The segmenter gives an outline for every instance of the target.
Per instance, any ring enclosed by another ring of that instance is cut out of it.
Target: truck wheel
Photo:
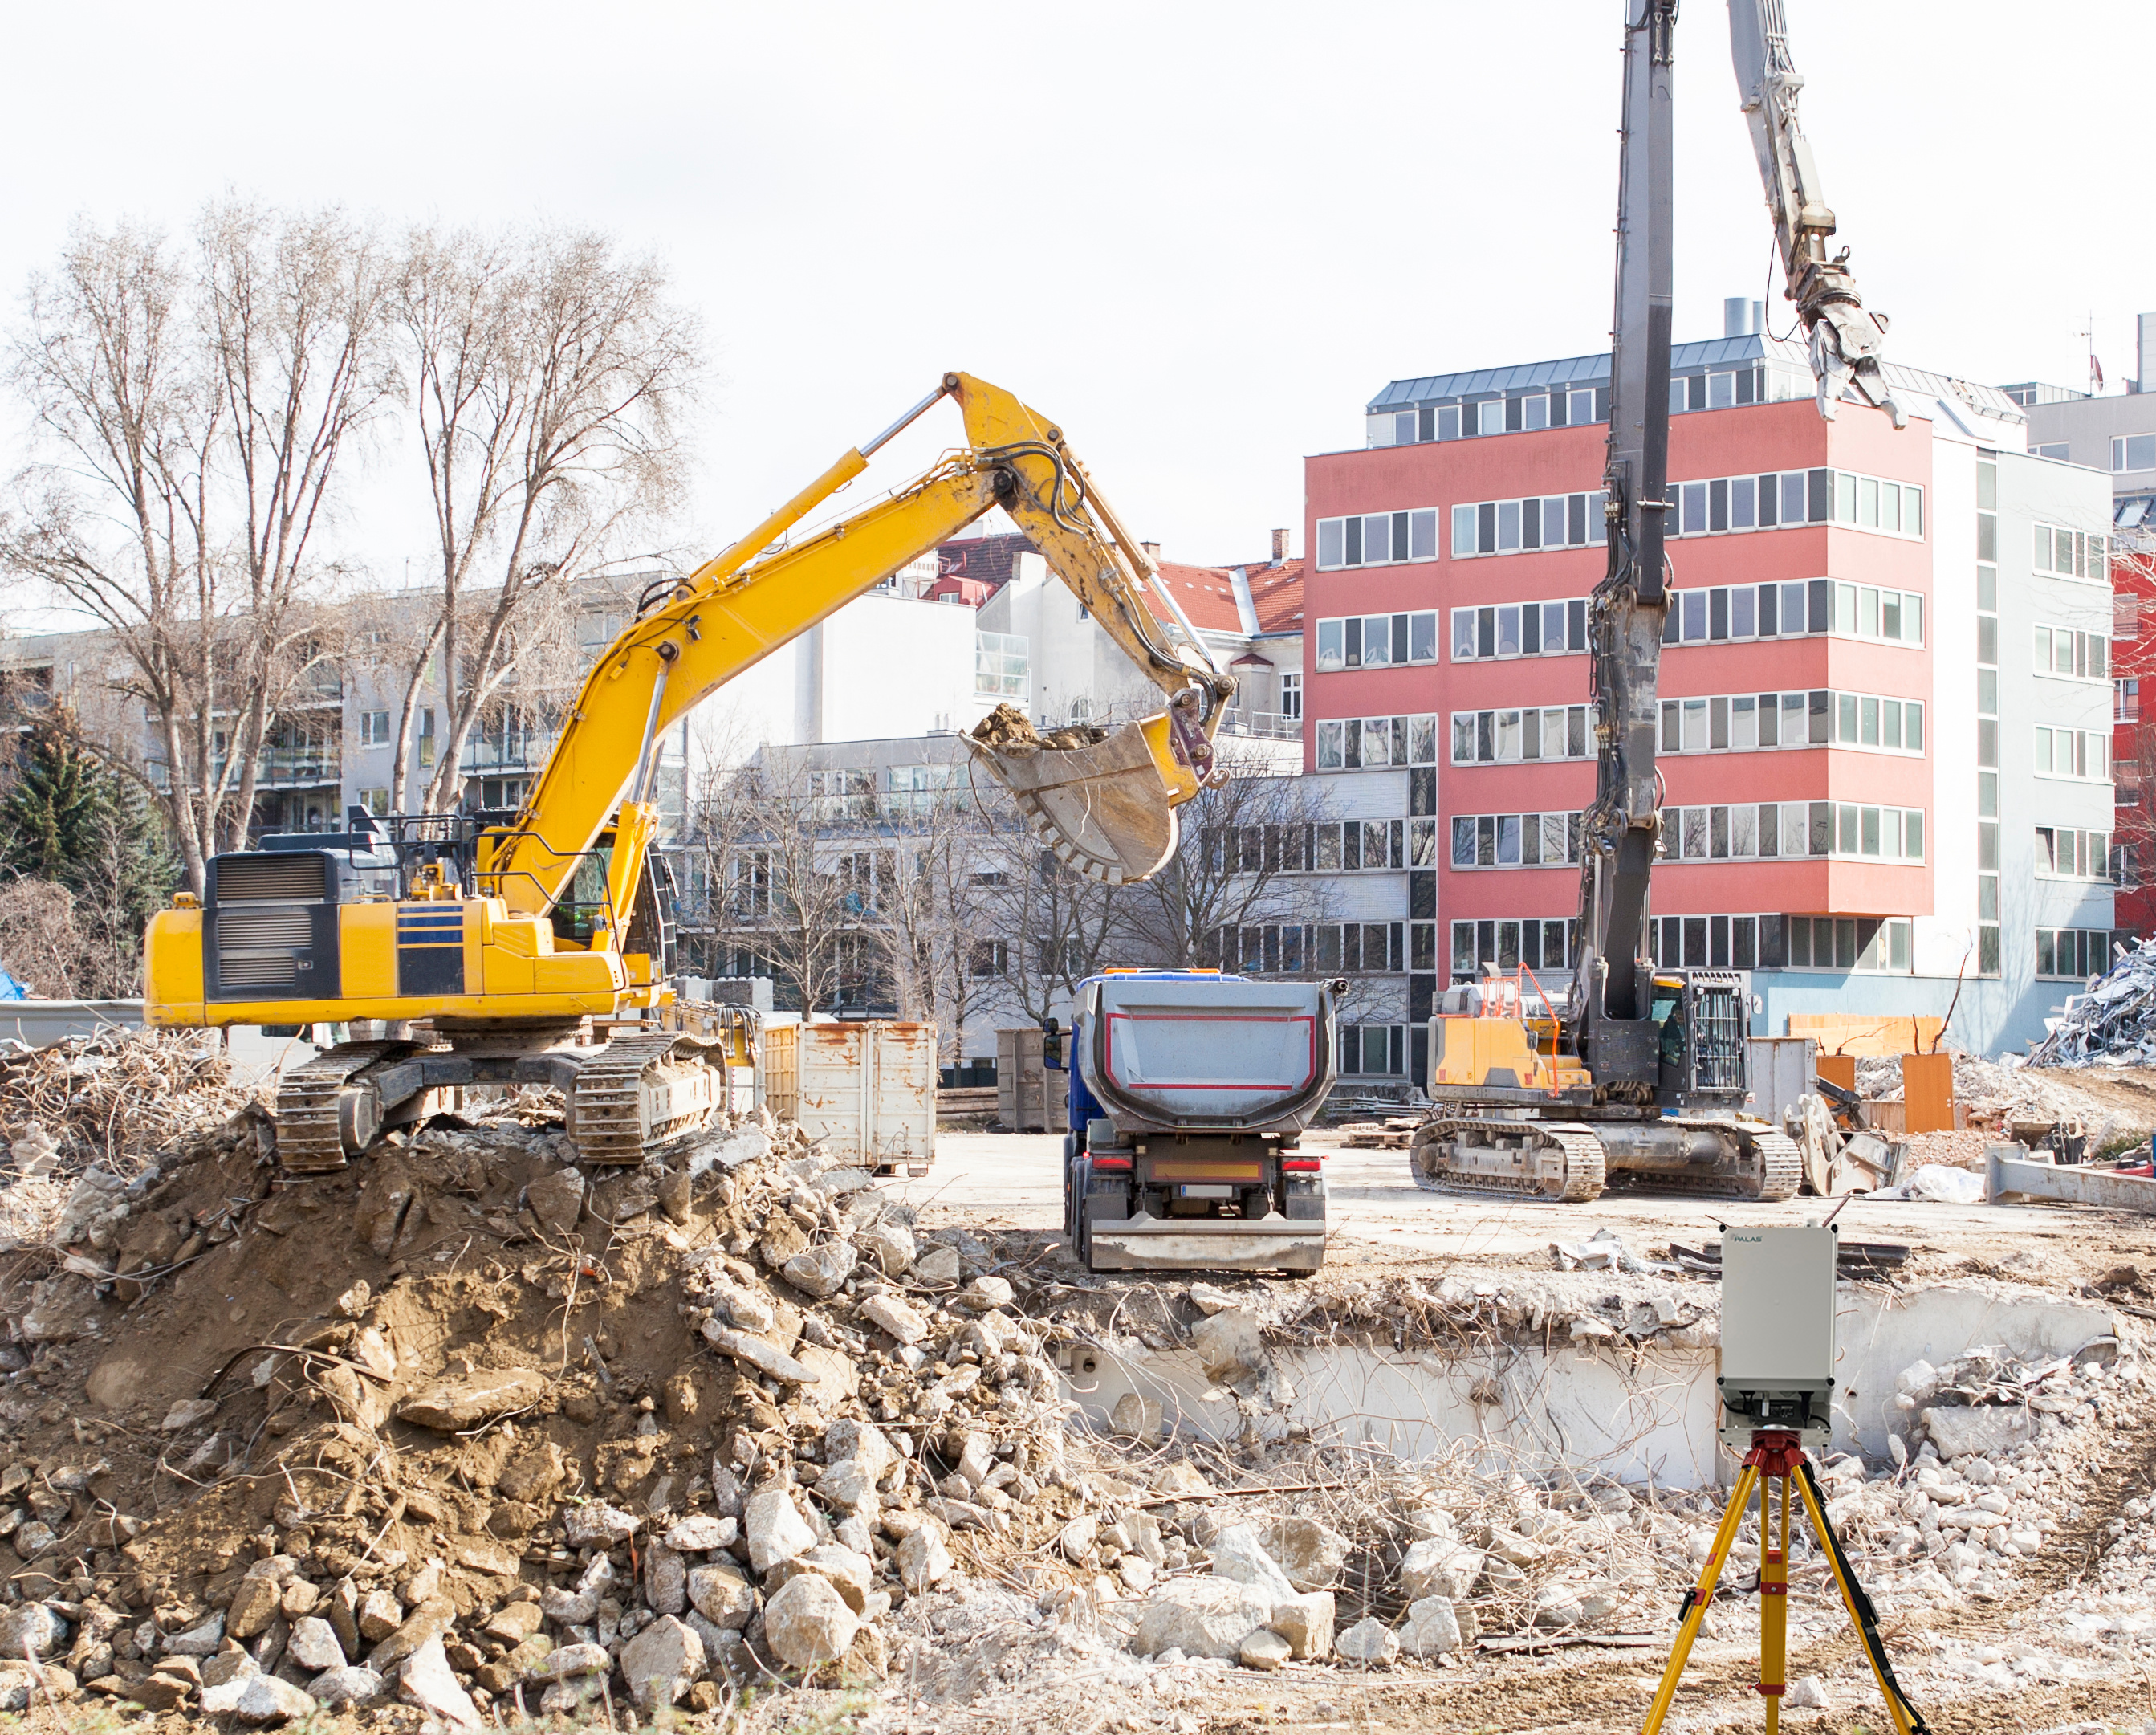
[[[1078,1163],[1071,1154],[1066,1153],[1062,1175],[1063,1229],[1075,1252],[1078,1248],[1082,1209],[1083,1188]]]

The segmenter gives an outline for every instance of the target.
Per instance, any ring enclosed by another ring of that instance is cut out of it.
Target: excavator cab
[[[1658,1101],[1675,1108],[1735,1110],[1744,1103],[1747,1088],[1746,1019],[1747,983],[1742,972],[1696,969],[1656,973],[1650,1015],[1660,1032]]]

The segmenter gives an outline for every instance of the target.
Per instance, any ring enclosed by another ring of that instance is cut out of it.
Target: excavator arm
[[[1804,81],[1794,68],[1788,46],[1782,0],[1728,0],[1732,61],[1785,275],[1787,297],[1795,304],[1809,337],[1820,414],[1831,419],[1844,391],[1853,388],[1866,403],[1887,411],[1897,429],[1905,425],[1906,414],[1887,386],[1881,366],[1887,318],[1866,309],[1847,264],[1848,248],[1830,256],[1827,243],[1837,223],[1823,196],[1820,174],[1798,121],[1798,96]]]
[[[875,439],[847,454],[742,541],[654,598],[596,660],[567,716],[560,737],[512,825],[483,839],[477,864],[481,886],[521,914],[551,910],[610,824],[617,829],[607,885],[612,910],[627,911],[657,814],[649,803],[657,742],[670,724],[742,672],[998,505],[1038,543],[1050,567],[1126,654],[1170,697],[1168,710],[1092,745],[1055,752],[1034,741],[973,744],[988,769],[1007,783],[1066,860],[1101,879],[1139,879],[1158,868],[1175,846],[1174,807],[1192,798],[1212,773],[1211,737],[1235,683],[1213,665],[1195,633],[1153,620],[1141,593],[1154,570],[1090,484],[1057,427],[1001,389],[963,373],[950,373],[936,392]],[[947,395],[962,406],[968,442],[908,486],[791,546],[773,547],[783,533],[867,467],[868,456]]]

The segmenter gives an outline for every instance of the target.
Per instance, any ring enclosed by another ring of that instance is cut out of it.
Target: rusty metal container
[[[925,1175],[933,1160],[937,1107],[937,1032],[932,1024],[886,1021],[842,1021],[770,1026],[762,1033],[765,1103],[773,1115],[794,1120],[834,1158],[880,1174]]]

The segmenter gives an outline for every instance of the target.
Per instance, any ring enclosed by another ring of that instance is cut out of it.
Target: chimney
[[[1160,561],[1160,544],[1156,542],[1145,541],[1141,542],[1141,547],[1148,559],[1158,566]]]
[[[2139,392],[2156,392],[2156,313],[2143,312],[2137,316],[2137,378],[2128,388]]]
[[[1285,564],[1290,557],[1289,552],[1291,531],[1287,527],[1274,528],[1271,532],[1271,563],[1276,566]]]
[[[1724,337],[1732,337],[1757,334],[1761,331],[1763,316],[1763,303],[1743,297],[1725,298],[1723,304]]]

